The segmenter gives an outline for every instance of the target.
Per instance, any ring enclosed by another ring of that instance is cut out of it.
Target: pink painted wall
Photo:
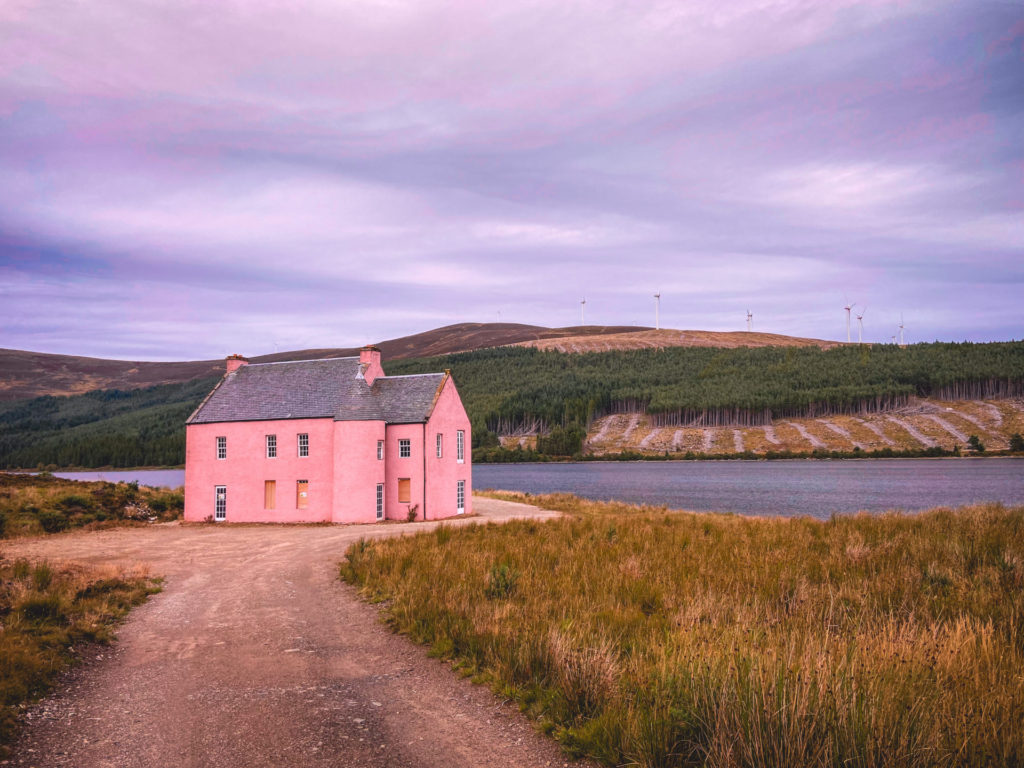
[[[386,460],[377,460],[377,441],[385,438],[385,425],[383,421],[336,421],[334,425],[334,457],[335,477],[332,521],[340,523],[370,523],[376,521],[376,483],[386,483]],[[385,486],[385,503],[388,495]]]
[[[185,520],[201,521],[214,514],[216,485],[227,487],[227,521],[266,522],[319,522],[332,520],[335,422],[331,419],[297,419],[256,422],[232,422],[187,425],[186,438]],[[264,480],[276,480],[276,504],[273,510],[264,509]],[[304,509],[296,509],[297,480],[308,480],[308,507]],[[297,436],[301,432],[309,435],[309,457],[298,457]],[[277,458],[267,458],[265,441],[266,434],[277,434]],[[217,460],[216,436],[227,437],[227,459]]]
[[[394,424],[386,426],[385,450],[385,481],[386,519],[406,520],[410,507],[418,505],[417,520],[423,520],[424,496],[424,459],[423,444],[424,424]],[[411,482],[410,503],[398,502],[398,482],[399,478],[409,478]],[[407,458],[400,458],[399,442],[403,438],[411,441],[411,456]]]
[[[445,379],[445,383],[426,426],[427,440],[427,519],[439,519],[457,515],[457,480],[465,480],[465,514],[470,514],[472,509],[471,432],[470,423],[454,383],[450,376]],[[457,433],[458,429],[464,431],[464,463],[457,462]],[[438,433],[442,434],[442,458],[436,457],[436,437]]]

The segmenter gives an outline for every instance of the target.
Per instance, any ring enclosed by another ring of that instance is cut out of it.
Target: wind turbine
[[[586,298],[582,298],[580,303],[581,307],[581,326],[585,325],[584,320],[584,311],[586,302]]]
[[[851,310],[855,303],[850,303],[847,298],[844,308],[846,312],[846,323],[847,339],[847,343],[851,343]]]
[[[901,311],[900,322],[898,327],[899,329],[899,340],[900,346],[904,346],[904,325],[903,314]]]
[[[660,291],[654,294],[656,309],[656,330],[660,330]]]
[[[866,312],[866,304],[860,313],[856,316],[858,323],[858,344],[862,344],[863,318]]]
[[[749,309],[748,309],[746,314],[746,318],[747,332],[752,332],[752,320],[753,316]]]

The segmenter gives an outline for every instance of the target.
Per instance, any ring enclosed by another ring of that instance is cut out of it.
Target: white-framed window
[[[407,458],[411,457],[411,440],[407,439],[401,439],[398,441],[399,445],[399,458]]]
[[[465,510],[465,480],[457,480],[457,514],[464,514]]]
[[[265,436],[266,440],[266,458],[276,458],[277,454],[277,440],[275,434],[270,434]]]
[[[384,520],[384,484],[379,482],[376,486],[376,520]]]
[[[443,437],[442,433],[436,433],[436,458],[442,458],[443,454]]]
[[[377,440],[377,460],[384,460],[384,440]]]
[[[297,435],[297,439],[298,457],[309,457],[309,437],[308,433],[301,433]]]
[[[456,441],[457,463],[463,463],[465,459],[465,447],[464,430],[458,430],[456,434]]]
[[[226,459],[227,451],[227,441],[226,436],[218,436],[216,439],[216,449],[217,459],[220,460]]]
[[[223,485],[215,486],[215,513],[214,517],[215,521],[224,521],[226,518],[226,486]]]

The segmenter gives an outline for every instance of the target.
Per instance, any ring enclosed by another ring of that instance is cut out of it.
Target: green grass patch
[[[359,544],[349,550],[340,575],[381,603],[389,624],[509,696],[576,755],[588,755],[612,765],[669,766],[929,766],[1024,764],[1024,531],[1024,509],[985,505],[912,514],[838,516],[826,521],[683,513],[582,500],[566,495],[535,497],[503,495],[571,513],[563,519],[474,526]]]
[[[26,560],[9,561],[0,559],[0,758],[8,756],[23,708],[49,690],[62,670],[75,659],[76,646],[86,643],[108,643],[113,637],[113,627],[133,607],[158,590],[157,581],[140,572],[128,573],[109,568],[100,569],[69,565],[56,566],[45,562],[32,563]]]
[[[0,538],[56,533],[75,528],[99,528],[124,525],[141,525],[180,518],[183,512],[184,496],[182,491],[141,487],[136,483],[83,482],[57,478],[47,475],[25,475],[0,473]]]

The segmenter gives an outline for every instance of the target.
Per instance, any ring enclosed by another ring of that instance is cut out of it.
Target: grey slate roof
[[[438,390],[445,377],[443,373],[406,376],[380,377],[374,380],[372,387],[366,387],[362,381],[362,391],[339,408],[334,417],[338,420],[382,420],[388,423],[415,423],[427,421]]]
[[[350,357],[320,360],[246,365],[225,376],[189,420],[190,424],[222,422],[308,418],[334,418],[338,420],[382,420],[389,423],[419,423],[428,418],[438,391],[445,377],[443,373],[412,376],[378,377],[370,387],[359,374],[359,358]]]

